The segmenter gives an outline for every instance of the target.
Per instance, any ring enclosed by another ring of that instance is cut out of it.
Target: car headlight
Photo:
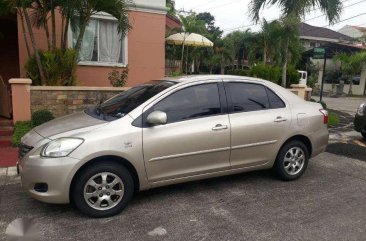
[[[41,156],[46,157],[64,157],[68,155],[72,152],[82,144],[84,140],[83,139],[75,138],[60,138],[50,142],[44,147],[42,151]]]
[[[362,116],[363,116],[365,111],[366,105],[364,102],[363,104],[361,104],[357,111],[357,115]]]

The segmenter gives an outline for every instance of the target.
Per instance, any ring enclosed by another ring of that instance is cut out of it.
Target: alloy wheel
[[[284,169],[288,175],[296,175],[299,173],[300,173],[304,166],[305,162],[305,158],[306,158],[303,150],[299,147],[291,147],[287,152],[284,158],[283,165],[284,165]]]
[[[120,177],[115,174],[108,172],[102,172],[104,173],[99,173],[90,178],[86,183],[84,189],[84,199],[88,205],[94,209],[102,211],[109,210],[118,205],[121,201],[123,197],[124,193],[124,186],[123,182]]]

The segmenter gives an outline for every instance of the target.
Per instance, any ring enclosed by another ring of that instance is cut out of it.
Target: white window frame
[[[91,61],[80,61],[79,60],[78,65],[83,66],[94,66],[115,67],[127,67],[128,63],[128,33],[127,33],[122,43],[122,54],[124,54],[123,59],[125,60],[124,63],[103,62]],[[108,20],[117,21],[117,19],[107,13],[101,12],[96,14],[92,15],[91,19],[102,20]],[[73,47],[73,32],[71,28],[71,26],[69,26],[68,35],[68,47],[71,48]],[[98,28],[98,42],[99,40],[99,26]],[[99,49],[98,51],[98,56],[99,54]],[[99,47],[99,42],[98,45]]]

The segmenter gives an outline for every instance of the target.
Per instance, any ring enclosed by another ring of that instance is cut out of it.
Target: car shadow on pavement
[[[159,200],[169,197],[176,196],[176,198],[183,196],[196,194],[198,192],[216,192],[218,187],[232,187],[254,182],[282,182],[273,175],[272,171],[268,170],[258,171],[213,178],[202,180],[178,184],[161,187],[139,192],[135,195],[127,209],[133,208],[140,205],[149,205],[149,203],[159,202]],[[15,200],[5,200],[4,198],[0,199],[0,209],[7,210],[2,214],[7,217],[10,213],[14,218],[21,217],[37,216],[37,218],[45,217],[49,218],[66,217],[69,219],[90,220],[90,218],[82,214],[76,209],[72,203],[68,204],[51,204],[40,202],[28,196],[21,188],[18,184],[12,184],[8,185],[5,185],[3,189],[0,189],[0,197],[7,193],[7,195],[17,199]],[[118,215],[110,218],[118,218]],[[0,213],[0,220],[2,215]]]
[[[361,146],[350,143],[332,143],[327,146],[326,152],[327,152],[338,155],[345,156],[350,158],[357,159],[362,161],[366,161],[366,147]]]

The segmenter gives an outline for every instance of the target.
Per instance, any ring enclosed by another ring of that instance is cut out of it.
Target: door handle
[[[211,129],[214,131],[216,131],[228,129],[228,126],[227,125],[217,124],[216,126]]]
[[[279,123],[288,121],[287,120],[287,119],[280,116],[276,117],[276,119],[274,121],[274,122]]]

